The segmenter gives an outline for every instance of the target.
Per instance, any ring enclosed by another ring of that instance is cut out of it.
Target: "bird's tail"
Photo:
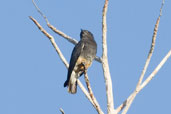
[[[73,74],[72,72],[70,79],[68,80],[64,83],[64,87],[68,86],[68,92],[72,94],[75,94],[77,91],[77,80],[76,76],[77,78],[75,71]]]
[[[75,94],[77,91],[77,80],[74,81],[76,82],[73,82],[69,81],[68,88],[68,92],[72,94]]]

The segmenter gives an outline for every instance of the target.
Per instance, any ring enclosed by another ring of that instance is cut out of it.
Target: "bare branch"
[[[84,91],[85,96],[86,96],[93,106],[95,107],[95,105],[90,96],[88,92],[79,79],[78,81],[77,79],[77,82],[82,91]]]
[[[44,18],[46,22],[48,27],[52,30],[59,35],[63,37],[69,41],[74,44],[77,44],[79,42],[77,41],[64,33],[63,32],[58,30],[53,26],[50,24],[46,16],[42,13],[40,9],[36,4],[34,1],[35,0],[32,0],[33,4],[42,17]]]
[[[72,38],[61,31],[57,29],[52,25],[49,23],[47,23],[47,26],[52,30],[59,35],[63,37],[70,42],[75,45],[79,42],[73,38]]]
[[[48,37],[54,47],[60,58],[66,67],[67,69],[69,66],[69,65],[62,53],[59,48],[55,42],[54,38],[52,37],[54,36],[52,36],[45,30],[43,28],[34,18],[30,16],[29,18],[31,19],[43,34],[47,37]],[[94,107],[96,108],[96,106],[92,100],[90,96],[85,88],[79,80],[79,78],[77,81],[79,86],[85,95]],[[100,114],[103,114],[102,110]],[[97,104],[98,104],[97,100],[96,103]]]
[[[171,58],[171,48],[170,50],[167,54],[162,60],[159,64],[155,69],[148,77],[140,86],[137,90],[136,92],[139,93],[154,77],[154,75],[155,77],[157,73],[168,59],[169,59],[170,56]],[[123,104],[122,104],[117,108],[117,112],[120,112],[124,107],[125,104],[126,106],[126,102],[130,102],[130,100],[133,96],[133,94],[132,94],[126,99],[128,100],[125,100]]]
[[[70,42],[75,45],[76,44],[79,42],[75,39],[67,35],[63,32],[57,29],[52,25],[51,25],[46,16],[42,13],[40,9],[36,4],[34,0],[32,0],[33,4],[42,17],[44,18],[46,22],[48,27],[54,32],[61,36]],[[97,61],[101,63],[101,58],[96,56],[95,59]]]
[[[109,69],[108,61],[107,52],[107,24],[106,19],[108,4],[108,0],[105,0],[105,3],[103,8],[102,23],[102,48],[103,51],[102,56],[102,63],[104,75],[105,83],[106,87],[107,103],[107,108],[108,114],[113,114],[115,112],[114,109],[114,102],[113,97],[112,82],[111,77]]]
[[[163,0],[162,5],[160,9],[160,14],[156,22],[153,34],[151,46],[147,59],[144,67],[139,80],[137,86],[139,86],[142,82],[143,78],[145,74],[149,64],[154,50],[156,38],[159,25],[161,14],[164,2],[164,0]]]
[[[160,63],[155,69],[148,77],[141,85],[138,91],[139,91],[145,87],[154,77],[154,75],[155,77],[157,73],[161,68],[167,60],[170,56],[171,58],[171,48],[170,50]]]
[[[60,112],[63,114],[65,114],[64,110],[61,108],[60,107]]]
[[[127,103],[128,102],[129,102],[132,97],[132,93],[120,106],[116,109],[117,114],[118,113],[124,109]]]
[[[33,4],[37,10],[45,20],[47,24],[48,22],[49,24],[48,20],[45,15],[44,15],[36,4],[34,0],[32,0]]]
[[[91,88],[90,84],[87,73],[85,70],[84,76],[85,80],[89,93],[90,96],[94,104],[95,108],[99,114],[104,114],[101,109],[100,106],[97,101],[95,97]]]
[[[139,87],[136,92],[137,92],[137,94],[151,81],[154,77],[154,75],[155,77],[157,73],[167,60],[167,58],[168,60],[170,56],[171,58],[171,48],[170,50],[167,54],[162,60],[160,63],[155,69],[148,77]],[[118,114],[123,108],[124,108],[128,101],[129,103],[133,96],[133,92],[124,102],[124,103],[119,106],[116,111],[117,111]]]
[[[47,37],[48,37],[56,51],[60,57],[60,58],[66,67],[68,68],[69,66],[65,58],[60,50],[58,46],[55,42],[55,39],[52,37],[54,36],[52,36],[44,30],[40,24],[32,17],[30,16],[29,18],[33,21],[42,33]]]
[[[138,90],[141,84],[147,69],[151,59],[154,49],[156,38],[159,24],[161,15],[162,15],[162,9],[164,4],[164,0],[162,2],[162,4],[160,9],[160,13],[158,18],[156,22],[153,34],[151,46],[147,59],[145,65],[141,74],[135,90],[131,95],[131,98],[130,96],[128,101],[128,98],[126,101],[128,102],[124,102],[119,108],[119,109],[116,110],[119,111],[123,109],[125,106],[124,112],[123,110],[122,114],[126,114],[130,106],[138,93]]]

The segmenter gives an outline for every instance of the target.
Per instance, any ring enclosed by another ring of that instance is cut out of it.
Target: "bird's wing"
[[[67,79],[65,83],[64,82],[64,87],[67,86],[70,79],[71,74],[73,70],[80,55],[83,50],[84,46],[84,44],[81,40],[78,44],[77,43],[72,52],[72,54],[70,59],[70,63],[68,71]]]

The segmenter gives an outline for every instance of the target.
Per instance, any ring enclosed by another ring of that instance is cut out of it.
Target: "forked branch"
[[[30,16],[29,18],[33,21],[40,31],[50,40],[52,44],[59,56],[61,60],[64,64],[66,67],[67,69],[69,66],[69,65],[65,58],[60,50],[53,37],[54,36],[52,36],[38,23],[34,18]],[[85,95],[91,103],[95,108],[99,108],[95,110],[100,111],[97,113],[101,114],[104,114],[102,110],[101,110],[99,105],[97,101],[96,100],[95,98],[94,102],[92,99],[85,88],[79,80],[78,78],[78,84],[81,89]]]
[[[128,110],[136,96],[142,88],[141,87],[142,81],[144,77],[145,74],[150,62],[154,49],[156,40],[157,33],[160,20],[160,18],[162,14],[162,9],[164,4],[164,0],[162,2],[162,4],[160,9],[160,13],[155,25],[152,39],[151,47],[146,61],[143,69],[138,82],[135,90],[127,99],[128,100],[123,101],[125,102],[117,108],[117,112],[120,112],[125,106],[124,112],[123,110],[122,114],[126,114]]]
[[[157,73],[165,63],[171,56],[171,48],[168,53],[166,55],[158,65],[155,69],[148,77],[140,86],[137,90],[137,92],[136,90],[137,94],[151,81],[154,77],[154,75],[155,77]],[[125,108],[126,105],[129,101],[130,103],[130,101],[133,97],[133,93],[122,103],[124,104],[122,104],[118,107],[116,111],[117,111],[118,114],[123,108]]]
[[[52,25],[51,25],[46,16],[42,13],[40,9],[36,4],[34,0],[32,0],[33,4],[34,5],[36,9],[45,20],[47,25],[51,30],[64,38],[70,42],[75,45],[76,43],[77,45],[78,41],[71,37],[67,35],[63,32],[57,29]],[[101,63],[101,58],[100,58],[96,56],[95,59],[97,61]]]

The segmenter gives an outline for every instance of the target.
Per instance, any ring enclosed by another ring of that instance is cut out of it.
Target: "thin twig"
[[[69,65],[66,60],[59,48],[57,44],[55,43],[55,39],[52,37],[54,36],[52,36],[47,32],[43,29],[43,28],[33,17],[29,16],[29,17],[36,25],[45,36],[48,37],[56,51],[60,57],[60,58],[64,64],[68,69]]]
[[[47,37],[48,37],[54,47],[62,61],[66,67],[67,69],[69,66],[69,65],[62,53],[59,48],[55,42],[54,38],[52,37],[54,36],[52,36],[45,30],[43,28],[34,18],[30,16],[29,18],[31,19],[43,34]],[[79,78],[77,81],[79,86],[88,99],[95,108],[96,108],[96,105],[100,106],[99,105],[98,103],[97,100],[95,105],[94,103],[90,96],[85,88],[79,80]],[[103,110],[99,111],[102,112],[99,114],[105,114],[101,111]]]
[[[64,110],[61,108],[60,107],[60,112],[63,114],[65,114]]]
[[[161,14],[164,2],[162,2],[162,5],[160,9],[160,13],[158,18],[156,22],[153,34],[151,46],[147,59],[142,72],[139,80],[137,86],[139,86],[142,82],[144,76],[148,67],[153,53],[155,45],[157,33],[159,25]]]
[[[170,56],[171,58],[171,48],[170,50],[167,54],[162,60],[160,63],[155,69],[148,77],[141,85],[139,89],[141,89],[139,91],[145,87],[154,77],[154,75],[155,77],[157,73],[168,59]]]
[[[63,32],[58,30],[53,26],[50,24],[46,16],[42,13],[40,9],[36,4],[34,0],[32,0],[33,4],[38,12],[39,14],[40,12],[40,14],[45,20],[49,28],[59,35],[63,37],[69,41],[74,44],[77,44],[79,42],[77,41],[64,33]]]
[[[36,9],[45,20],[47,24],[47,25],[51,30],[64,38],[70,42],[75,45],[76,44],[79,42],[75,39],[67,35],[63,32],[57,29],[52,25],[51,25],[46,16],[42,13],[40,9],[36,4],[34,0],[32,0],[33,4],[34,5]],[[96,56],[95,59],[97,61],[101,63],[101,58]]]
[[[105,0],[105,3],[103,8],[102,21],[102,51],[103,49],[102,58],[102,64],[104,75],[105,83],[106,87],[107,103],[107,108],[108,114],[114,114],[115,110],[114,112],[114,102],[113,97],[112,82],[111,77],[109,69],[108,59],[107,54],[107,25],[106,18],[108,6],[108,0]]]
[[[49,23],[47,23],[47,25],[52,31],[53,29],[53,33],[54,32],[68,40],[70,42],[74,44],[75,45],[79,42],[73,38],[72,38],[61,31],[57,29],[52,25]]]
[[[45,15],[44,15],[36,4],[34,0],[32,0],[33,4],[37,10],[45,20],[47,24],[48,22],[49,24],[49,22]]]
[[[85,80],[89,93],[90,96],[92,100],[95,105],[95,108],[99,114],[104,114],[101,109],[100,106],[97,101],[95,97],[91,88],[90,84],[87,73],[85,70],[84,76]]]

